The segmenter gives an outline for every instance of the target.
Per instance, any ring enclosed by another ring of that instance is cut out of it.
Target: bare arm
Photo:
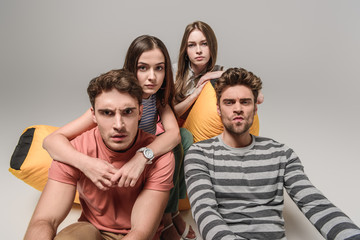
[[[155,157],[162,155],[172,150],[176,145],[180,143],[181,139],[180,132],[176,119],[169,105],[166,105],[162,112],[160,113],[162,122],[165,132],[156,138],[152,143],[147,146],[149,148],[153,151]],[[134,186],[144,169],[146,164],[147,160],[140,151],[128,162],[110,179],[114,182],[120,181],[118,183],[118,187],[123,187]]]
[[[75,167],[82,171],[88,178],[92,180],[97,187],[103,190],[107,190],[111,185],[110,178],[117,170],[112,165],[105,161],[90,157],[84,154],[79,152],[71,145],[70,141],[77,136],[86,131],[95,127],[96,125],[93,121],[91,110],[90,109],[77,119],[67,124],[54,132],[45,138],[43,144],[43,148],[48,151],[48,152],[52,158]]]
[[[197,99],[206,83],[212,79],[214,79],[219,78],[224,71],[216,71],[212,72],[208,72],[202,76],[197,84],[195,91],[191,94],[185,99],[181,102],[175,105],[174,107],[175,113],[179,116],[183,115],[196,100]]]
[[[26,240],[38,240],[53,239],[56,234],[56,231],[60,223],[62,222],[69,212],[72,206],[73,201],[75,194],[76,187],[73,185],[62,183],[49,179],[42,193],[36,208],[32,217],[29,224],[27,231],[24,238]]]
[[[123,239],[129,240],[134,239],[138,240],[147,239],[152,239],[157,230],[159,225],[167,203],[169,195],[169,191],[164,191],[148,190],[146,189],[141,192],[136,201],[133,208],[131,218],[131,231]],[[147,213],[144,215],[145,211]]]

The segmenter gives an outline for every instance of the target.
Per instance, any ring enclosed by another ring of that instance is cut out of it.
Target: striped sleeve
[[[326,239],[333,239],[337,240],[350,239],[360,239],[360,229],[354,224],[350,218],[343,213],[340,209],[335,206],[316,188],[312,184],[304,172],[303,167],[299,159],[293,151],[290,148],[286,153],[289,160],[286,166],[285,175],[285,184],[284,186],[289,195],[299,208],[309,220]]]
[[[240,239],[230,229],[219,213],[217,207],[218,205],[213,187],[211,182],[208,168],[204,156],[203,149],[193,145],[190,149],[189,149],[185,158],[185,175],[189,199],[193,215],[203,238],[208,240],[213,239],[219,240],[224,239]]]

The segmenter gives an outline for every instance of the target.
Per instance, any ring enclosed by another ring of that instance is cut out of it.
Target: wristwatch
[[[145,147],[143,147],[138,150],[136,151],[138,152],[142,152],[145,158],[149,160],[145,163],[147,164],[152,164],[152,160],[154,159],[154,155],[153,151],[149,148]]]

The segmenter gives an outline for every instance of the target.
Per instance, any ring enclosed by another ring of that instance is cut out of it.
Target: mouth
[[[149,84],[144,86],[148,87],[146,88],[152,89],[156,88],[156,85],[152,84]]]
[[[125,134],[114,134],[116,135],[112,135],[111,138],[114,142],[120,142],[124,141],[124,139],[128,136]]]
[[[200,61],[204,59],[204,57],[199,56],[201,57],[196,57],[195,60]]]
[[[244,118],[240,116],[237,116],[233,118],[233,121],[238,122],[243,122],[244,120]]]

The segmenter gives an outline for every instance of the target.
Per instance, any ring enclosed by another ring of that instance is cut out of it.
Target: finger
[[[112,177],[117,173],[115,172],[116,173],[109,172],[107,172],[103,174],[102,179],[107,179],[105,180],[111,181]]]
[[[125,182],[126,178],[127,177],[123,176],[119,179],[118,187],[123,187]]]
[[[115,174],[111,176],[110,181],[114,183],[120,180],[118,179],[121,177],[122,173],[121,171],[117,171],[116,173],[115,171]]]
[[[95,184],[100,190],[105,191],[109,189],[110,188],[105,187],[100,181],[96,182]]]
[[[137,179],[132,179],[132,181],[130,183],[130,187],[134,187],[136,185],[137,181]]]
[[[112,186],[112,182],[109,180],[105,178],[104,177],[101,181],[101,182],[104,187],[108,187],[108,188]]]
[[[124,183],[124,187],[129,187],[132,180],[132,179],[128,177],[125,181]]]

